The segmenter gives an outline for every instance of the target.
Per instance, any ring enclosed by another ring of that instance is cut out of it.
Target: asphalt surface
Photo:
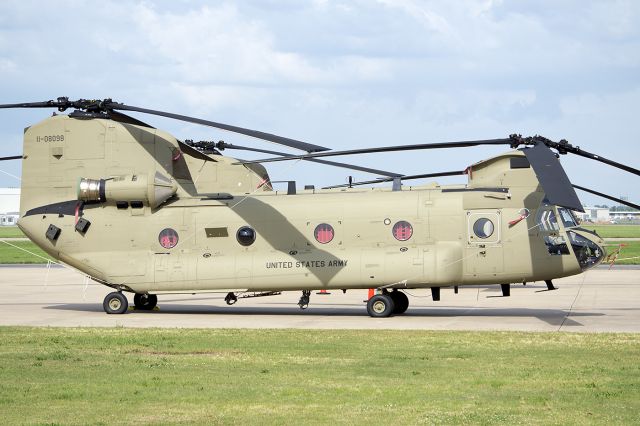
[[[0,325],[72,327],[80,326],[101,327],[272,328],[349,329],[502,330],[590,332],[640,332],[640,268],[632,267],[597,268],[584,274],[554,281],[559,290],[547,291],[543,282],[512,286],[510,297],[501,297],[500,286],[461,287],[457,295],[452,289],[442,289],[441,302],[432,302],[429,289],[408,290],[410,306],[405,314],[383,319],[368,317],[365,306],[367,290],[332,291],[328,296],[312,293],[309,308],[302,311],[297,305],[300,292],[287,292],[278,296],[240,300],[234,306],[226,306],[223,294],[159,295],[158,309],[153,311],[130,311],[121,315],[107,315],[102,308],[103,297],[112,289],[86,280],[79,273],[59,267],[46,268],[42,266],[1,266],[0,271]],[[129,302],[133,305],[133,296],[128,294]]]

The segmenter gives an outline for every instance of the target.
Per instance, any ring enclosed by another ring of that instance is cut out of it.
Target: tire
[[[391,297],[394,303],[394,307],[393,314],[403,314],[408,309],[409,305],[409,300],[405,293],[400,291],[395,290],[390,293],[390,297]]]
[[[145,310],[149,311],[154,309],[157,304],[157,296],[153,294],[140,294],[136,293],[134,296],[134,305],[137,310]]]
[[[122,314],[128,311],[128,301],[126,297],[122,293],[118,292],[113,292],[108,294],[105,298],[103,302],[103,308],[107,314]]]
[[[368,300],[367,305],[367,311],[370,316],[379,318],[388,317],[393,313],[394,307],[394,303],[392,298],[387,294],[381,294],[379,295],[375,295]]]

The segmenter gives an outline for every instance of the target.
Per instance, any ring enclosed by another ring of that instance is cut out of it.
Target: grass
[[[590,334],[556,333],[285,330],[91,329],[44,329],[0,327],[0,414],[5,424],[213,423],[218,424],[395,424],[437,423],[634,424],[640,423],[640,334]]]
[[[596,225],[585,223],[579,225],[585,229],[594,230],[603,238],[640,238],[640,225]]]
[[[0,226],[0,238],[25,238],[25,236],[20,229],[16,226]]]
[[[40,257],[34,255],[22,250],[27,250],[47,259],[53,259],[42,250],[30,241],[9,241],[10,245],[0,241],[0,264],[37,264],[46,263],[46,261]],[[13,247],[15,246],[20,248]]]
[[[607,242],[606,247],[607,253],[610,255],[614,253],[619,248],[621,244],[623,245],[615,262],[615,265],[622,264],[640,264],[640,241],[623,241]]]

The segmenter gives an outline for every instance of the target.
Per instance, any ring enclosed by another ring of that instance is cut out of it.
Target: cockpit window
[[[545,236],[544,239],[545,244],[550,255],[568,255],[570,254],[568,246],[567,246],[565,238],[561,236],[553,236]]]
[[[561,218],[564,226],[565,228],[577,226],[577,223],[572,213],[572,212],[565,208],[558,208],[558,211]]]
[[[553,210],[543,210],[540,216],[539,221],[539,225],[541,230],[548,231],[558,231],[559,227],[556,216]]]

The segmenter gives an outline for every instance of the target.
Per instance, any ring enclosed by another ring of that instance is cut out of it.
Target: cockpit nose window
[[[567,231],[573,250],[582,269],[586,269],[596,265],[602,260],[604,253],[601,247],[588,239],[572,231]]]

